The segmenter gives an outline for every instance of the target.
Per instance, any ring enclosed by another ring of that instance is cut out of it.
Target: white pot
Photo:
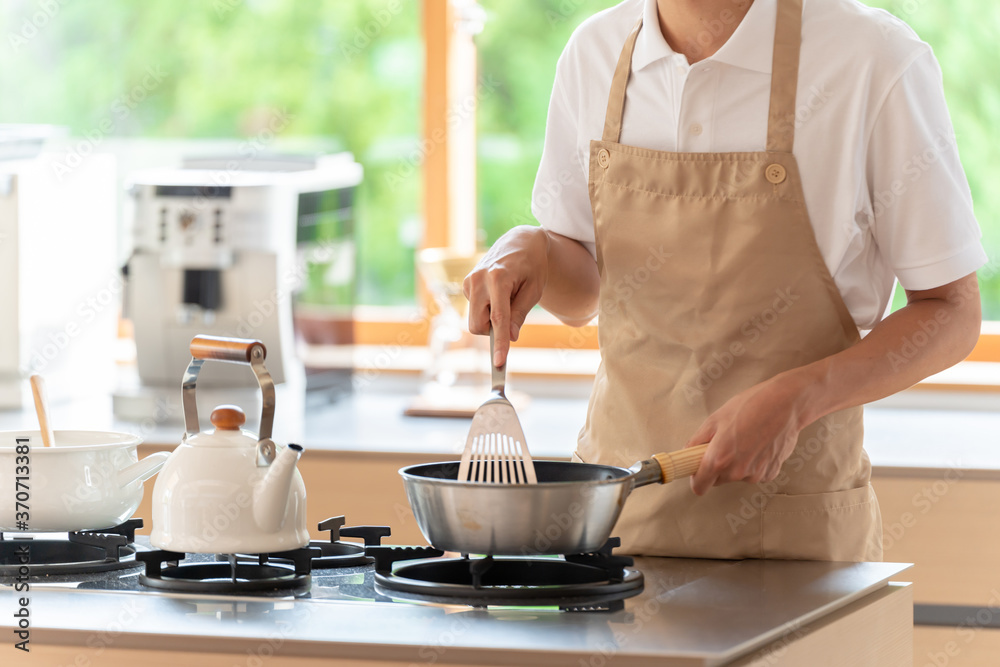
[[[168,457],[168,452],[153,453],[139,462],[136,449],[142,438],[126,433],[87,431],[55,431],[55,446],[44,447],[39,431],[0,431],[0,531],[19,531],[18,521],[26,519],[27,530],[59,532],[108,528],[118,525],[131,517],[143,497],[143,482],[158,472]],[[26,454],[16,448],[25,445],[29,448]]]

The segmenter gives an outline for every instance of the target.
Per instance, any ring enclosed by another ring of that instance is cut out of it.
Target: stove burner
[[[139,583],[151,588],[176,592],[207,593],[219,594],[309,589],[311,582],[311,560],[319,555],[319,551],[309,546],[293,550],[259,555],[256,563],[243,561],[235,555],[228,556],[228,562],[211,562],[181,563],[186,554],[167,551],[153,551],[140,553],[135,557],[146,564],[145,573],[139,576]]]
[[[342,515],[322,521],[318,525],[319,531],[330,531],[330,541],[312,541],[306,546],[319,550],[320,554],[313,558],[312,570],[356,567],[368,565],[374,562],[374,558],[365,555],[366,548],[380,545],[382,537],[391,535],[391,529],[386,526],[361,526],[343,527],[347,519]],[[339,541],[342,536],[360,538],[364,539],[364,544]],[[256,559],[256,555],[237,554],[237,560]],[[277,554],[268,554],[269,560],[288,561]],[[227,560],[227,555],[216,555],[217,560]]]
[[[45,575],[69,575],[111,571],[140,567],[135,558],[136,548],[134,544],[135,530],[143,526],[143,519],[134,518],[112,528],[69,532],[66,539],[35,539],[0,533],[0,577],[10,577],[18,575],[20,567],[24,564],[19,560],[26,544],[29,550],[29,576],[33,578]]]
[[[344,527],[346,520],[344,516],[337,516],[318,523],[319,531],[330,531],[330,541],[311,541],[308,546],[320,549],[322,556],[313,559],[312,569],[340,568],[361,566],[373,563],[374,559],[366,555],[366,548],[379,546],[382,538],[392,534],[388,526],[360,526]],[[344,542],[340,541],[341,537],[363,538],[364,544]]]
[[[570,555],[561,558],[529,557],[440,558],[442,551],[431,548],[372,547],[367,550],[376,560],[375,588],[378,593],[391,597],[440,603],[465,604],[476,606],[556,606],[565,611],[617,611],[624,608],[623,600],[642,592],[644,579],[640,571],[627,568],[633,564],[632,558],[612,555],[612,549],[620,545],[618,538],[613,538],[597,553]],[[422,559],[395,567],[395,562]]]

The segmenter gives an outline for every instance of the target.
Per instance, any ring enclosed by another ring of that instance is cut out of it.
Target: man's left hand
[[[778,476],[782,464],[792,454],[802,427],[800,403],[803,396],[801,384],[790,374],[782,374],[739,393],[708,417],[688,443],[688,447],[704,444],[710,445],[697,473],[691,480],[692,491],[700,497],[715,485],[737,481],[756,483],[772,481]]]

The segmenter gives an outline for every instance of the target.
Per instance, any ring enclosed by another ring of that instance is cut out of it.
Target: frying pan
[[[702,445],[670,453],[657,454],[626,469],[614,466],[568,462],[534,461],[538,484],[494,484],[457,481],[459,461],[408,466],[400,470],[407,496],[421,532],[431,545],[439,549],[467,554],[518,555],[589,553],[600,549],[609,538],[626,500],[634,488],[655,483],[665,483],[695,474],[708,445]]]

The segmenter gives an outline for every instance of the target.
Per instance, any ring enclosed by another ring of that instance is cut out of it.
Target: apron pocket
[[[870,485],[847,490],[814,494],[787,495],[783,494],[768,495],[762,513],[762,549],[764,558],[779,559],[841,561],[880,561],[882,557],[880,513],[874,491]]]

